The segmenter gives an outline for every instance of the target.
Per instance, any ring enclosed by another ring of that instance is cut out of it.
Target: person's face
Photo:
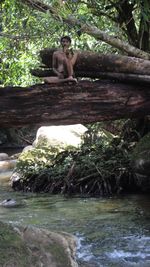
[[[70,42],[66,39],[64,39],[66,38],[62,39],[61,43],[62,47],[64,47],[68,48],[70,46]]]

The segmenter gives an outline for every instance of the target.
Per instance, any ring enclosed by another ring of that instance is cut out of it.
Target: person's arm
[[[78,54],[78,52],[73,52],[72,50],[72,59],[71,60],[72,66],[74,66],[77,60]]]
[[[57,70],[57,64],[58,66],[57,61],[57,55],[54,51],[52,59],[52,68],[54,73],[58,76],[59,76],[59,72]]]
[[[76,62],[78,55],[78,53],[73,51],[72,47],[70,50],[69,48],[66,52],[66,57],[71,61],[72,65],[73,67]]]

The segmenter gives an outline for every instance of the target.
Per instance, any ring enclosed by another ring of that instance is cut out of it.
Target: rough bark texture
[[[150,114],[150,93],[149,86],[140,84],[136,85],[107,82],[91,82],[83,81],[85,82],[80,82],[76,85],[71,85],[67,84],[61,85],[38,84],[28,88],[14,87],[0,88],[0,115],[1,127],[21,126],[30,124],[47,125],[54,125],[83,123],[87,123],[108,120],[132,117],[144,116],[145,115]]]
[[[87,51],[83,51],[79,54],[75,67],[75,72],[80,71],[89,72],[87,71],[94,72],[107,72],[126,73],[135,74],[146,75],[150,75],[150,61],[137,58],[118,55],[112,54],[106,55],[98,53],[95,53]],[[52,67],[52,56],[53,52],[57,49],[50,49],[48,48],[41,51],[40,50],[40,55],[43,64],[50,68]]]
[[[93,78],[105,79],[109,79],[115,81],[121,81],[128,82],[126,81],[135,82],[139,82],[146,83],[150,84],[150,75],[131,74],[123,73],[106,72],[88,71],[87,71],[76,71],[75,74],[76,77],[79,77],[84,78],[82,77],[90,78],[95,79]],[[31,74],[37,77],[41,77],[39,78],[53,76],[55,75],[52,69],[48,69],[44,68],[46,69],[35,69],[31,70]]]

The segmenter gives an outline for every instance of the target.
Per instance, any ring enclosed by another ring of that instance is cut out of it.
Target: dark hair
[[[65,39],[69,42],[71,43],[71,38],[68,36],[63,36],[62,38],[61,36],[60,42],[64,41],[62,40]]]

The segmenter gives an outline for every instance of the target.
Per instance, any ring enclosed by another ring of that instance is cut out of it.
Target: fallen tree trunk
[[[136,82],[149,83],[150,85],[150,75],[129,74],[125,73],[104,72],[94,72],[76,71],[75,76],[77,77],[81,77],[81,78],[85,77],[93,79],[95,78],[104,79],[109,79],[117,81],[122,81],[127,82],[125,81]],[[40,78],[44,77],[55,76],[55,75],[52,69],[33,69],[32,71],[31,69],[31,74],[37,77],[41,77]]]
[[[139,117],[150,114],[150,91],[148,85],[142,85],[125,84],[109,82],[92,82],[84,81],[79,83],[76,85],[67,85],[58,84],[60,85],[41,84],[35,85],[28,88],[16,87],[6,87],[0,89],[0,115],[1,127],[7,127],[20,126],[32,124],[45,125],[53,125],[85,123],[88,123],[107,120],[113,120],[115,119]]]
[[[74,69],[76,73],[77,72],[83,71],[84,72],[107,72],[122,73],[135,74],[146,75],[150,75],[150,60],[145,60],[133,57],[131,57],[119,55],[112,54],[106,55],[98,53],[95,53],[87,51],[82,51],[79,55]],[[52,56],[53,52],[57,49],[50,49],[45,49],[40,51],[40,56],[42,60],[42,63],[46,65],[47,67],[52,68]]]

